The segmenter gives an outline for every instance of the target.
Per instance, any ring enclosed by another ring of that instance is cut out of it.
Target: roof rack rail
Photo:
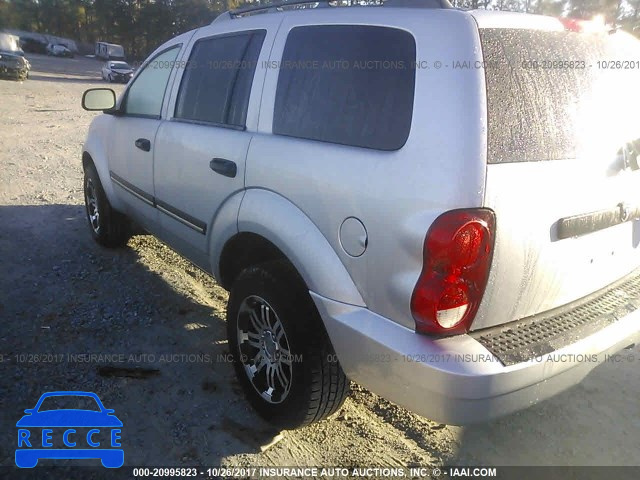
[[[443,8],[441,9],[454,8],[448,0],[287,0],[280,0],[268,4],[250,5],[231,10],[218,16],[212,23],[219,21],[266,13],[273,13],[291,10],[311,9],[333,7],[370,6],[404,7],[421,8]]]
[[[278,1],[267,4],[255,5],[250,4],[247,6],[237,8],[229,11],[230,17],[235,18],[256,14],[280,12],[290,7],[290,9],[323,8],[330,7],[332,3],[338,3],[333,1],[323,0],[291,0],[287,1]]]

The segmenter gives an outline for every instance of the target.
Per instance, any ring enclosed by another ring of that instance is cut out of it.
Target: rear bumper
[[[506,366],[476,340],[468,335],[437,339],[417,334],[413,331],[363,308],[336,302],[312,293],[342,367],[349,378],[376,393],[423,416],[443,423],[459,425],[486,421],[525,408],[550,397],[578,383],[596,366],[607,360],[608,356],[640,341],[640,310],[636,310],[603,329],[560,349],[528,361]]]

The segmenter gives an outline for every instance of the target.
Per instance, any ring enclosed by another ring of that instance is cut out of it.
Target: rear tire
[[[110,248],[124,247],[131,235],[131,228],[128,219],[122,214],[114,210],[111,206],[107,198],[94,165],[90,164],[85,168],[84,177],[84,186],[85,208],[90,232],[95,241],[104,246]]]
[[[227,324],[229,344],[234,360],[234,368],[248,400],[258,413],[266,420],[279,428],[294,429],[324,419],[338,410],[349,394],[349,382],[336,358],[320,317],[304,283],[295,270],[286,261],[274,261],[245,269],[235,281],[231,290],[227,310]]]

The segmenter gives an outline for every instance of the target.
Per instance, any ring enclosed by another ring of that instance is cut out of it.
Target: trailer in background
[[[104,42],[96,42],[95,49],[95,53],[96,57],[101,58],[105,60],[125,60],[125,54],[124,49],[121,45]]]

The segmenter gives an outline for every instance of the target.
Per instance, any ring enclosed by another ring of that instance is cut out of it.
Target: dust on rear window
[[[595,137],[612,129],[607,123],[619,119],[625,108],[615,90],[629,85],[630,74],[640,82],[640,69],[640,42],[618,38],[623,34],[580,34],[572,32],[513,29],[481,29],[480,34],[483,50],[487,88],[488,116],[488,163],[500,163],[571,159],[580,157],[580,152],[586,151]],[[616,60],[623,61],[628,68],[611,68]],[[637,92],[628,92],[635,97]]]

